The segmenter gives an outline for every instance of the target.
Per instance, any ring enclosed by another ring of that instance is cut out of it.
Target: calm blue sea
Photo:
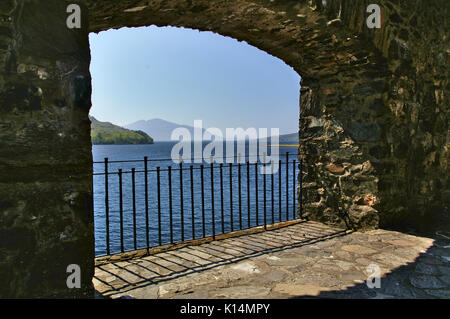
[[[92,149],[94,162],[104,161],[105,156],[111,161],[138,160],[142,162],[109,163],[108,172],[117,173],[119,168],[123,170],[122,185],[124,250],[134,250],[134,228],[131,168],[136,168],[135,181],[136,241],[138,249],[146,247],[145,221],[145,197],[143,156],[149,157],[149,167],[151,171],[148,175],[149,187],[149,228],[150,246],[159,245],[158,197],[157,178],[156,168],[160,166],[160,200],[162,244],[170,243],[170,212],[168,167],[172,166],[172,217],[174,242],[181,241],[181,206],[183,206],[185,240],[192,239],[192,208],[194,208],[194,229],[196,238],[203,237],[202,191],[200,163],[184,163],[181,180],[180,177],[179,164],[171,161],[159,161],[171,157],[171,151],[176,142],[157,142],[151,145],[94,145]],[[217,234],[230,231],[232,223],[235,230],[239,229],[241,221],[243,228],[264,224],[264,175],[255,172],[255,164],[250,165],[249,176],[250,190],[247,186],[247,165],[241,164],[241,202],[239,206],[238,166],[232,168],[230,184],[230,171],[229,164],[225,164],[222,172],[223,188],[221,193],[219,164],[215,163],[213,174],[215,230]],[[271,223],[273,214],[275,223],[281,220],[286,220],[287,209],[289,214],[289,219],[293,218],[294,199],[294,165],[291,161],[296,160],[297,148],[281,147],[279,151],[281,161],[285,162],[285,152],[291,153],[288,176],[286,173],[286,167],[284,163],[278,173],[273,175],[273,186],[271,175],[266,175],[266,206],[267,222]],[[106,254],[105,175],[94,175],[94,189],[95,240],[97,256]],[[120,238],[120,221],[119,178],[118,174],[110,174],[109,179],[110,241],[111,253],[119,252],[121,247]],[[204,163],[204,204],[205,236],[212,235],[213,208],[211,193],[211,170],[209,164]],[[94,173],[103,173],[105,168],[103,163],[94,163]],[[191,192],[191,178],[189,168],[192,164],[193,168],[194,193]],[[256,200],[256,177],[258,181],[258,206]],[[281,173],[281,200],[280,202],[279,181]],[[181,200],[181,192],[180,181],[182,181],[183,202]],[[286,185],[289,197],[286,205]],[[246,153],[248,156],[248,145],[246,145]],[[222,228],[222,210],[224,223]],[[290,181],[286,183],[286,175]],[[274,200],[272,201],[272,187]],[[299,174],[297,168],[295,174]],[[192,195],[194,204],[192,207]]]

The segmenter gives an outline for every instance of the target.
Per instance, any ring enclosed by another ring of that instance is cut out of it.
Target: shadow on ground
[[[97,297],[104,298],[113,295],[128,299],[133,297],[125,295],[128,291],[147,287],[145,294],[136,298],[159,298],[157,285],[194,274],[205,274],[206,270],[216,269],[223,266],[234,264],[268,254],[292,254],[300,249],[307,250],[315,246],[314,253],[318,261],[326,259],[325,249],[332,250],[337,241],[351,243],[355,236],[366,236],[360,233],[350,234],[346,231],[307,222],[301,224],[271,231],[212,242],[196,246],[190,246],[133,260],[114,262],[96,267],[102,275],[96,273],[97,287],[103,287],[97,293]],[[402,298],[450,298],[450,231],[439,231],[426,236],[433,239],[433,244],[413,258],[406,258],[413,261],[396,268],[393,267],[381,277],[381,288],[368,289],[366,282],[349,284],[345,289],[327,289],[315,295],[301,295],[290,294],[291,298]],[[270,294],[266,297],[285,298],[290,296]],[[204,299],[206,295],[198,295],[197,299]],[[242,284],[235,280],[231,285]],[[180,298],[186,295],[181,291]],[[401,235],[393,233],[393,237]],[[196,287],[191,290],[198,292]]]
[[[322,292],[316,296],[303,296],[293,297],[293,299],[314,298],[341,299],[433,299],[437,298],[450,299],[450,232],[446,231],[439,231],[428,237],[434,239],[434,244],[428,249],[417,257],[414,261],[393,270],[380,278],[380,284],[379,288],[369,288],[366,282],[358,284],[343,290],[329,291]],[[370,282],[374,283],[374,279]]]
[[[105,265],[97,266],[98,269],[109,274],[112,282],[108,282],[96,274],[93,278],[109,289],[101,291],[96,290],[97,297],[110,295],[118,290],[125,291],[139,287],[140,288],[159,283],[176,279],[195,273],[199,273],[223,266],[233,264],[256,257],[271,253],[283,251],[293,248],[310,245],[347,235],[349,231],[303,222],[300,227],[302,231],[298,233],[298,228],[294,229],[290,226],[271,231],[266,231],[262,233],[241,236],[230,239],[219,240],[196,246],[189,246],[125,262],[112,262]],[[152,274],[152,276],[142,276],[139,269]]]

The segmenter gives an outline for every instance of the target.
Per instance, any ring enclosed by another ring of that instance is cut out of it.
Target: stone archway
[[[307,173],[305,183],[306,217],[330,223],[359,228],[373,228],[379,226],[379,215],[375,205],[381,201],[378,189],[379,176],[375,174],[369,150],[380,144],[381,132],[381,122],[378,118],[382,111],[377,108],[387,87],[385,77],[388,72],[388,66],[381,54],[364,34],[351,32],[338,17],[340,8],[333,2],[328,9],[319,1],[281,1],[277,2],[265,1],[122,1],[113,5],[108,2],[88,2],[91,16],[90,31],[97,32],[113,28],[155,25],[160,26],[176,26],[211,31],[247,42],[281,59],[294,68],[302,77],[302,118],[300,123],[302,138],[302,152]],[[360,22],[365,25],[366,14],[362,13]],[[340,206],[345,215],[335,214]],[[351,10],[366,9],[360,4]],[[353,185],[356,178],[361,185]]]
[[[11,280],[0,288],[0,297],[83,295],[90,292],[94,265],[90,125],[88,118],[91,90],[89,68],[90,57],[88,33],[127,26],[170,25],[211,31],[245,41],[285,61],[302,76],[300,133],[302,158],[305,164],[303,200],[305,217],[332,224],[364,229],[397,224],[401,220],[421,222],[433,209],[444,209],[448,203],[448,97],[445,90],[448,86],[449,49],[447,15],[449,4],[446,0],[428,2],[416,0],[399,4],[386,0],[378,0],[383,16],[381,29],[369,29],[366,25],[368,1],[268,0],[182,0],[70,1],[6,0],[0,6],[0,62],[3,71],[0,75],[1,146],[0,151],[0,276]],[[66,289],[66,269],[69,264],[80,264],[83,290]],[[82,9],[81,29],[68,29],[66,7],[78,2]]]

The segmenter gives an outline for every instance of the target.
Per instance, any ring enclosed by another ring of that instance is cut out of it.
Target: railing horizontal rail
[[[250,155],[242,156],[238,154],[237,154],[233,156],[213,156],[214,159],[240,159],[238,158],[244,159],[257,158],[262,156],[258,155]],[[137,160],[110,160],[109,163],[131,163],[135,162],[137,163],[141,162],[145,162],[145,160],[135,159]],[[173,159],[171,158],[149,158],[148,157],[147,162],[162,162],[173,161]],[[181,159],[181,160],[185,161],[189,160],[190,161],[194,161],[205,160],[204,158],[196,157],[193,158],[189,157],[179,157],[181,158],[177,158],[177,161]],[[95,161],[92,163],[97,164],[104,164],[104,161]],[[289,153],[289,156],[297,156],[300,154],[293,153]]]
[[[118,175],[120,171],[116,170],[118,171],[110,172],[108,170],[107,174],[112,175]],[[104,175],[107,173],[103,172],[101,173],[94,173],[91,175],[95,176],[99,176]],[[170,168],[160,168],[160,172],[168,172]],[[158,169],[149,169],[151,170],[147,170],[148,173],[156,173]],[[128,171],[122,171],[122,174],[132,174],[132,170]],[[144,170],[135,170],[135,173],[145,173],[146,171]],[[179,171],[180,169],[181,168],[177,168],[171,167],[172,172],[175,171]],[[201,166],[195,167],[194,165],[193,170],[201,170]],[[286,165],[287,162],[276,162],[282,165]],[[239,164],[232,164],[232,167],[239,167]],[[187,170],[187,168],[182,168],[182,170]],[[245,163],[241,163],[241,164],[245,164],[248,162],[243,162]],[[271,163],[266,163],[267,166]],[[217,165],[221,163],[215,163]],[[263,165],[263,162],[259,164]],[[213,168],[218,168],[218,166],[217,166]],[[293,162],[288,163],[289,164]],[[108,162],[111,163],[113,162]],[[255,163],[250,163],[253,164]],[[201,164],[196,164],[199,165]]]

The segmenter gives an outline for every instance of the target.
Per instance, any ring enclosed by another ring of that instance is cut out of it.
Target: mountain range
[[[151,144],[155,141],[171,141],[171,135],[174,130],[178,128],[184,128],[188,130],[192,137],[194,136],[194,127],[186,125],[182,125],[160,119],[142,120],[132,123],[123,127],[107,122],[103,122],[99,121],[92,116],[90,116],[91,124],[91,136],[93,144]],[[298,133],[279,135],[279,144],[298,144]],[[206,132],[204,128],[202,132]]]
[[[156,141],[171,141],[171,135],[174,129],[179,128],[186,128],[190,133],[193,138],[194,134],[194,127],[186,125],[182,125],[160,119],[152,119],[147,121],[141,120],[124,126],[124,127],[131,130],[137,130],[142,131],[146,133],[151,136]],[[298,133],[292,133],[290,134],[280,135],[279,139],[279,143],[298,143]],[[203,133],[205,130],[203,128]]]

